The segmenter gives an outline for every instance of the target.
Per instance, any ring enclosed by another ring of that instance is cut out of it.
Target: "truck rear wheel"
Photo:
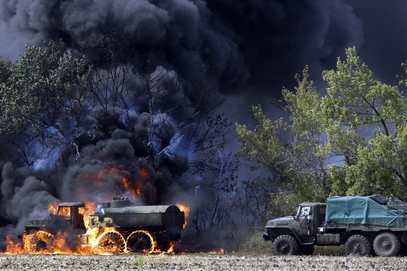
[[[99,238],[98,243],[98,247],[103,251],[101,252],[112,253],[119,253],[124,251],[125,243],[125,241],[123,237],[120,233],[113,231],[103,233]]]
[[[373,244],[373,248],[375,252],[378,256],[394,256],[399,254],[401,245],[400,242],[399,238],[394,234],[390,232],[386,232],[379,234],[374,240]]]
[[[289,235],[280,235],[274,240],[273,245],[273,251],[274,255],[297,255],[299,251],[299,245],[296,239],[293,237]]]
[[[370,242],[365,236],[361,235],[353,235],[349,237],[345,243],[345,253],[349,255],[358,255],[363,256],[371,254],[371,244]]]
[[[128,236],[126,244],[126,252],[146,253],[150,253],[154,251],[154,240],[152,236],[149,232],[141,230],[138,230],[133,232]]]

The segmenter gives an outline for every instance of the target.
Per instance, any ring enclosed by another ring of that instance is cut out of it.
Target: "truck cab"
[[[298,208],[297,213],[290,216],[275,219],[268,221],[265,228],[267,232],[262,236],[266,240],[273,240],[277,237],[282,234],[292,234],[298,237],[302,244],[309,244],[314,243],[317,232],[319,226],[321,226],[325,218],[326,207],[326,203],[301,203]]]
[[[83,214],[85,209],[85,204],[82,202],[63,202],[58,204],[58,209],[56,215],[52,214],[45,218],[41,218],[29,221],[25,227],[25,233],[30,234],[40,230],[44,230],[52,233],[56,233],[58,231],[69,231],[71,232],[76,231],[80,234],[86,230],[84,222]]]
[[[58,203],[58,208],[57,213],[55,217],[55,221],[60,224],[58,226],[63,229],[70,231],[78,231],[78,232],[86,230],[84,222],[84,218],[83,214],[85,209],[85,204],[82,202],[64,202],[59,204]]]
[[[325,203],[318,203],[301,203],[298,208],[297,213],[289,216],[273,219],[267,222],[265,227],[266,233],[262,236],[266,240],[270,240],[277,244],[277,247],[272,249],[276,255],[287,254],[296,254],[301,250],[303,254],[313,254],[313,247],[315,243],[318,229],[323,223],[325,218],[326,207]],[[287,243],[285,242],[293,243],[293,246],[278,246],[279,243]],[[286,251],[283,249],[289,247],[295,251]]]

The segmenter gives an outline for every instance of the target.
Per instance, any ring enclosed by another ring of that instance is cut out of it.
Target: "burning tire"
[[[32,253],[39,253],[43,252],[48,253],[53,253],[54,251],[54,244],[55,239],[51,233],[43,231],[38,231],[36,232],[28,235],[24,235],[23,239],[24,243],[24,248],[27,252]]]
[[[102,234],[99,238],[98,245],[102,252],[107,253],[119,253],[124,251],[125,245],[125,241],[123,237],[120,233],[111,231],[112,232],[106,232]]]
[[[140,230],[132,232],[129,236],[128,236],[126,244],[126,252],[143,253],[150,253],[154,251],[154,240],[150,233],[146,231]]]

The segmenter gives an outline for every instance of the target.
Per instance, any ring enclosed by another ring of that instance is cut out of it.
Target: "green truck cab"
[[[332,245],[344,245],[346,254],[365,255],[375,254],[381,256],[393,256],[404,252],[404,246],[407,242],[407,229],[405,212],[407,208],[407,203],[399,198],[392,196],[388,198],[378,195],[363,197],[329,197],[326,203],[301,203],[296,214],[290,216],[273,219],[267,222],[265,229],[264,240],[273,242],[273,254],[278,255],[313,255],[315,245],[325,246]]]

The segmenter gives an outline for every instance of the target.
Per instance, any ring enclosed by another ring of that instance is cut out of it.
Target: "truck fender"
[[[296,239],[299,244],[304,245],[304,243],[301,243],[300,239],[298,234],[290,228],[267,228],[266,227],[267,233],[269,229],[271,229],[277,234],[273,234],[273,237],[268,234],[264,234],[263,236],[264,240],[269,240],[274,241],[274,239],[281,235],[288,235],[292,236]]]

